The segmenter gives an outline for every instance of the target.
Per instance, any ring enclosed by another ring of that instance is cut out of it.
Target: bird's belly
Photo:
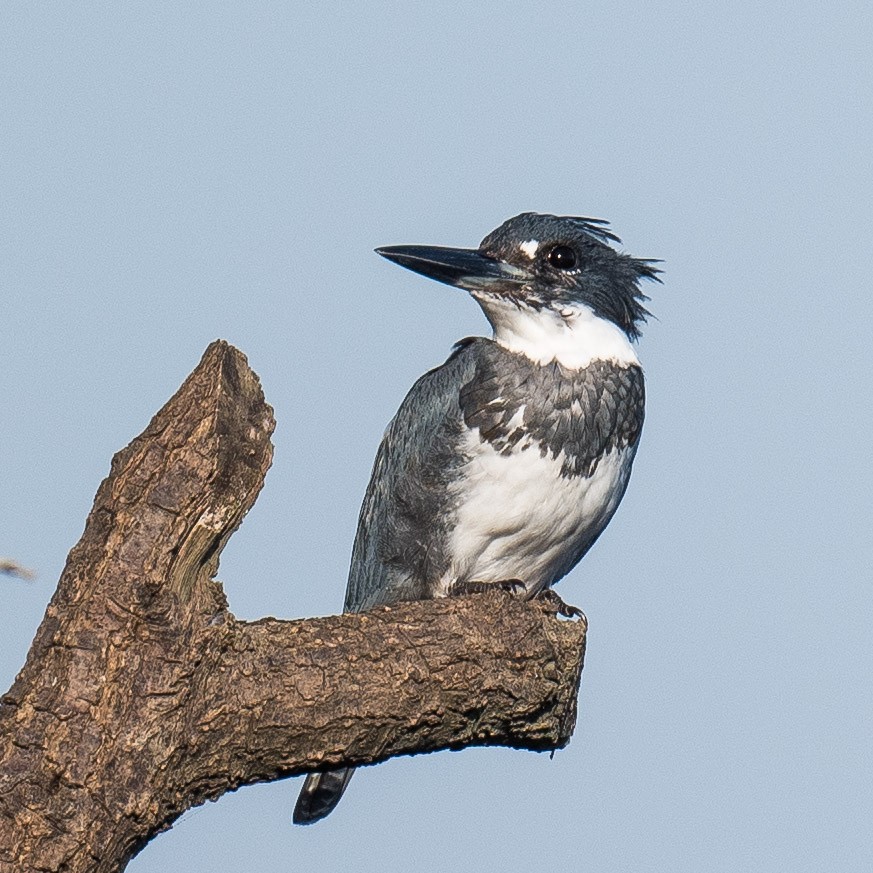
[[[633,456],[632,449],[615,449],[601,459],[590,478],[562,474],[563,456],[542,456],[537,445],[503,455],[495,451],[490,443],[477,441],[470,449],[464,475],[457,488],[455,522],[448,539],[449,571],[441,582],[439,594],[445,594],[455,581],[495,581],[519,579],[531,593],[548,586],[567,573],[596,539],[613,514],[625,490]]]

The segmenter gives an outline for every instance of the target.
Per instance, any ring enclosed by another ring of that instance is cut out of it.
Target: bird
[[[356,613],[388,604],[505,589],[526,597],[551,599],[560,614],[585,616],[554,593],[551,588],[582,559],[611,520],[626,490],[644,422],[645,378],[634,345],[649,314],[640,282],[660,279],[656,260],[635,258],[616,248],[622,244],[606,220],[526,212],[509,219],[487,235],[476,249],[403,244],[375,249],[379,256],[424,276],[466,290],[480,306],[492,329],[492,337],[468,337],[456,343],[446,361],[416,381],[383,434],[360,512],[343,610]],[[352,767],[307,774],[292,821],[311,825],[335,809],[354,772]]]

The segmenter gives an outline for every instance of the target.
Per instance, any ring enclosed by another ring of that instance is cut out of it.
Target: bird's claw
[[[492,582],[477,580],[461,580],[454,582],[450,589],[450,596],[463,596],[488,593],[497,590],[505,592],[513,595],[525,592],[525,584],[520,579],[509,579]]]
[[[539,592],[534,599],[540,602],[547,604],[550,608],[554,609],[557,614],[567,618],[577,618],[581,620],[587,628],[588,622],[587,617],[583,611],[577,607],[566,603],[552,588],[546,588]]]

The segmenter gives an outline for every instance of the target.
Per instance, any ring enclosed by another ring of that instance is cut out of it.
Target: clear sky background
[[[493,748],[402,759],[359,773],[333,817],[310,829],[290,825],[299,780],[250,787],[189,813],[131,863],[130,871],[310,870],[645,871],[868,871],[873,869],[873,724],[870,319],[873,80],[870,1],[832,3],[282,3],[6,3],[0,16],[0,489],[0,553],[38,570],[33,584],[0,577],[0,686],[11,684],[114,452],[139,433],[218,336],[247,353],[278,416],[275,460],[260,500],[224,553],[220,574],[238,617],[302,617],[339,611],[358,509],[381,433],[414,378],[445,359],[454,340],[488,329],[468,295],[400,270],[371,252],[376,245],[418,243],[472,246],[508,216],[528,210],[607,217],[632,255],[665,258],[664,286],[651,285],[653,320],[639,345],[648,378],[648,416],[634,475],[621,510],[594,549],[558,590],[589,614],[590,636],[575,739],[555,757]]]

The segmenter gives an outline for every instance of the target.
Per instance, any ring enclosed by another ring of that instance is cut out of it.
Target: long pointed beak
[[[489,257],[473,249],[410,245],[379,247],[376,252],[391,261],[429,278],[470,291],[498,291],[521,285],[531,279],[525,271],[504,261]]]

